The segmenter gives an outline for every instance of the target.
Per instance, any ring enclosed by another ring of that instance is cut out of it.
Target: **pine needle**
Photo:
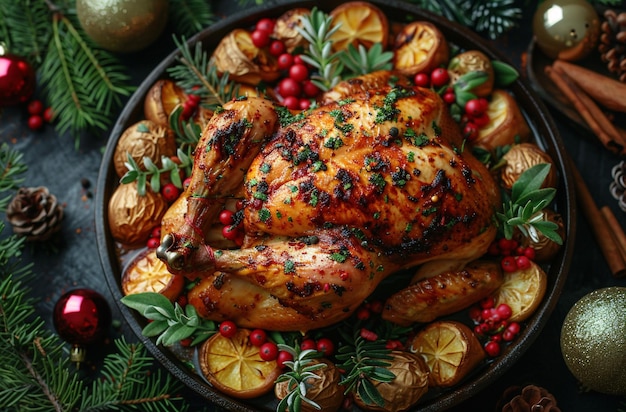
[[[174,23],[178,34],[186,37],[190,37],[200,31],[207,27],[216,20],[211,8],[211,3],[204,0],[170,0],[169,8],[170,14],[170,18]]]
[[[93,131],[106,131],[111,125],[113,111],[122,105],[121,96],[129,96],[135,88],[124,84],[131,78],[124,73],[124,68],[113,55],[105,51],[91,48],[74,24],[67,17],[57,14],[53,21],[53,32],[46,56],[40,71],[41,79],[48,94],[50,105],[57,121],[57,130],[60,135],[68,131],[75,137],[75,146],[79,146],[80,132],[88,130]]]

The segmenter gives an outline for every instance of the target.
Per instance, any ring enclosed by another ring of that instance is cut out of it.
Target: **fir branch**
[[[154,359],[147,355],[145,348],[139,344],[129,344],[122,338],[114,342],[118,351],[107,356],[102,369],[102,380],[93,382],[89,394],[81,399],[80,411],[112,410],[115,406],[130,405],[135,409],[140,406],[151,411],[161,411],[166,412],[174,410],[184,411],[188,408],[184,404],[177,410],[174,401],[182,401],[182,399],[171,395],[182,387],[171,375],[162,376],[160,369],[153,373],[149,370]],[[164,392],[163,388],[168,388]]]
[[[202,132],[201,126],[192,120],[185,121],[182,117],[183,111],[183,106],[179,106],[174,109],[170,115],[169,122],[170,128],[173,130],[176,137],[177,146],[182,150],[188,149],[190,153],[194,150],[198,143]],[[186,174],[189,176],[191,171],[189,169]]]
[[[486,33],[492,40],[497,38],[515,26],[522,16],[522,12],[520,8],[515,7],[515,0],[498,0],[500,1],[476,2],[472,5],[471,18],[475,30],[479,32]]]
[[[174,24],[177,33],[183,36],[190,37],[215,22],[215,17],[212,12],[211,3],[204,0],[170,0],[169,9],[170,13],[170,17]]]
[[[70,131],[75,138],[75,145],[79,145],[79,133],[87,130],[104,131],[110,127],[114,110],[122,104],[120,96],[128,96],[135,89],[125,84],[130,77],[123,72],[124,69],[112,54],[99,49],[92,49],[69,18],[55,13],[53,21],[53,33],[45,59],[40,71],[41,79],[48,94],[49,102],[58,122],[56,127],[59,134]]]
[[[0,30],[1,38],[6,44],[11,53],[22,56],[37,66],[42,62],[46,49],[45,45],[47,44],[51,34],[50,15],[50,10],[45,1],[39,0],[3,0],[0,10]]]
[[[168,68],[167,72],[186,93],[192,93],[200,95],[202,98],[201,104],[213,110],[223,105],[233,97],[238,95],[238,87],[233,88],[228,79],[228,73],[219,75],[215,66],[209,62],[209,53],[204,50],[201,42],[196,42],[193,55],[185,38],[180,40],[173,38],[181,54],[177,59],[180,64]]]
[[[518,24],[522,17],[522,12],[520,8],[515,6],[517,0],[493,0],[486,2],[478,2],[470,0],[442,0],[437,2],[433,2],[428,0],[406,0],[426,10],[484,34],[490,38],[495,39]]]

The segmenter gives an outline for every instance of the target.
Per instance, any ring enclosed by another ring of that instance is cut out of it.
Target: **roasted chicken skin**
[[[230,103],[206,127],[196,153],[192,182],[183,195],[187,200],[186,211],[168,214],[162,226],[172,230],[164,236],[157,253],[173,273],[204,279],[190,294],[190,302],[207,318],[218,320],[228,318],[245,327],[304,331],[333,324],[349,316],[376,288],[382,280],[400,270],[431,262],[445,261],[460,267],[484,254],[497,233],[492,218],[499,200],[498,189],[485,167],[465,150],[458,126],[450,117],[446,106],[435,92],[428,89],[386,86],[321,106],[279,126],[277,110],[267,99],[251,98]],[[242,247],[227,249],[208,243],[210,228],[217,219],[224,200],[242,191],[245,198],[243,216],[245,239]]]

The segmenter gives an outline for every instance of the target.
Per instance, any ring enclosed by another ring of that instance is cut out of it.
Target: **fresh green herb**
[[[295,263],[291,260],[287,259],[284,263],[284,273],[287,274],[295,274],[296,272],[296,268]]]
[[[510,200],[503,202],[503,211],[497,213],[497,218],[500,224],[500,228],[505,238],[511,239],[516,228],[524,235],[534,240],[538,240],[538,233],[542,234],[547,238],[561,246],[562,240],[557,231],[559,227],[556,223],[544,220],[543,209],[551,203],[557,193],[555,188],[542,188],[544,181],[550,170],[551,164],[543,163],[534,166],[523,172],[512,186]]]
[[[343,140],[339,137],[329,137],[324,143],[324,147],[329,148],[336,150],[343,146],[344,144]]]
[[[287,382],[287,386],[289,390],[288,394],[280,401],[276,409],[277,412],[294,411],[300,411],[303,402],[309,405],[315,409],[322,409],[319,405],[306,397],[309,385],[308,382],[312,379],[321,379],[321,377],[315,372],[326,367],[328,365],[316,359],[321,358],[321,353],[312,349],[302,350],[301,352],[299,345],[290,346],[285,344],[279,343],[278,348],[291,354],[294,360],[283,362],[288,370],[284,372],[277,378],[276,383],[283,382]]]
[[[499,61],[492,61],[492,66],[494,70],[495,78],[495,84],[499,87],[505,87],[509,85],[515,81],[519,78],[519,74],[517,70],[513,67],[503,62]]]
[[[360,333],[360,328],[352,326],[352,337],[340,327],[339,329],[347,343],[340,347],[336,356],[340,368],[345,371],[341,384],[346,386],[345,393],[356,392],[366,404],[382,407],[385,403],[383,398],[373,382],[391,382],[396,376],[388,368],[391,364],[392,357],[390,349],[386,349],[386,341],[381,339],[370,341],[364,339]]]
[[[173,304],[170,300],[160,293],[150,292],[144,292],[125,296],[120,301],[125,305],[137,311],[147,319],[151,321],[142,329],[142,334],[147,337],[153,337],[158,336],[156,343],[170,346],[184,339],[193,337],[192,346],[205,340],[217,331],[216,324],[212,321],[202,318],[196,311],[194,305],[186,305],[184,309],[177,302]]]
[[[329,259],[330,259],[339,263],[343,263],[347,260],[350,255],[350,252],[345,248],[341,248],[338,252],[334,252],[330,254]]]
[[[168,157],[162,156],[160,169],[147,155],[143,159],[143,164],[144,168],[140,168],[137,163],[130,154],[127,154],[127,161],[125,164],[128,170],[120,180],[120,183],[126,184],[137,181],[137,193],[142,196],[146,194],[146,187],[149,178],[150,189],[157,194],[160,190],[161,175],[168,173],[171,181],[177,188],[182,189],[183,186],[180,175],[180,170],[183,169],[189,173],[193,165],[193,158],[184,153],[181,149],[177,149],[177,155],[181,164],[177,164]]]
[[[306,62],[316,69],[317,73],[311,76],[311,81],[323,91],[327,91],[341,81],[341,74],[343,70],[343,65],[336,53],[332,53],[332,41],[330,38],[339,27],[339,25],[332,27],[332,17],[315,7],[313,7],[310,13],[301,17],[302,27],[296,27],[298,31],[309,43],[309,49],[300,57]]]
[[[380,70],[390,70],[392,67],[391,61],[393,57],[393,52],[389,51],[384,51],[381,43],[375,43],[368,51],[364,46],[360,44],[358,49],[351,43],[345,51],[339,54],[339,58],[346,68],[354,75],[363,75]]]
[[[271,218],[271,213],[268,209],[264,208],[261,208],[258,213],[260,221],[265,223],[266,222]]]

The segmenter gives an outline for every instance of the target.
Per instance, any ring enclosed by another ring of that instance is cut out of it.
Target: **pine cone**
[[[601,25],[601,34],[600,41],[598,45],[598,51],[600,52],[602,61],[606,63],[609,71],[617,76],[621,82],[626,82],[626,12],[617,13],[613,10],[609,9],[603,13],[604,19]]]
[[[557,402],[553,395],[543,388],[535,385],[530,385],[523,387],[520,392],[520,387],[509,387],[504,393],[500,403],[497,407],[497,412],[562,412],[557,406]]]
[[[616,199],[621,210],[626,212],[626,163],[622,161],[612,168],[612,174],[613,182],[610,183],[609,189],[611,194]]]
[[[49,193],[49,190],[44,186],[33,188],[20,188],[17,193],[8,206],[6,213],[7,219],[12,226],[15,234],[26,236],[28,241],[44,241],[60,230],[63,216],[63,208],[59,205],[55,196]]]

